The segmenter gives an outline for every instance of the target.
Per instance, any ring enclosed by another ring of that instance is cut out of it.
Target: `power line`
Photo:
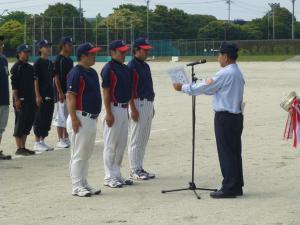
[[[171,2],[165,2],[157,1],[158,4],[175,5],[192,5],[207,4],[211,4],[223,2],[225,0],[217,0],[207,1],[208,0],[204,1],[190,2],[175,2],[177,3]]]

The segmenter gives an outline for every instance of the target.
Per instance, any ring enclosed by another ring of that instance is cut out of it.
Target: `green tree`
[[[14,20],[10,20],[1,25],[0,28],[0,33],[6,37],[6,41],[8,49],[9,48],[15,48],[23,42],[23,38],[24,26],[18,21]]]
[[[24,24],[25,18],[30,15],[22,11],[11,11],[13,12],[9,12],[8,15],[2,16],[0,18],[0,25],[3,24],[8,21],[13,20],[17,21],[22,24]]]

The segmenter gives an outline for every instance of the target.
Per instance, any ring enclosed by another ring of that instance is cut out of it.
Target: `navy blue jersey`
[[[151,72],[149,65],[147,63],[136,58],[134,58],[128,63],[128,67],[133,71],[133,90],[134,98],[148,99],[149,100],[153,101],[155,96],[155,94],[153,88],[153,84]]]
[[[127,65],[120,63],[114,60],[112,60],[105,65],[101,72],[102,82],[102,87],[105,88],[110,88],[110,92],[111,102],[116,103],[128,103],[132,97],[132,73],[130,69],[129,69]]]
[[[9,87],[8,78],[9,74],[8,69],[8,63],[6,57],[0,53],[0,105],[9,105]]]
[[[92,68],[87,69],[77,64],[69,73],[67,79],[67,92],[71,92],[76,94],[76,110],[82,111],[93,114],[98,114],[101,112],[102,102],[99,79],[97,72]]]

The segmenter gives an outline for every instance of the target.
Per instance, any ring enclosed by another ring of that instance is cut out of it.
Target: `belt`
[[[243,114],[241,113],[232,113],[228,111],[216,111],[216,113],[225,114],[238,115]]]
[[[154,98],[152,97],[148,98],[137,98],[142,101],[146,100],[150,102],[153,102],[154,100]]]
[[[128,103],[113,103],[113,106],[123,108],[128,108]]]
[[[44,97],[44,100],[48,101],[46,100],[51,100],[53,98],[49,97]]]
[[[93,119],[97,119],[99,114],[91,114],[86,112],[82,112],[82,116],[87,117]]]

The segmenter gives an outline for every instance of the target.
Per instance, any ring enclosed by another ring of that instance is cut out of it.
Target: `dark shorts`
[[[15,108],[15,123],[14,134],[12,134],[16,137],[20,137],[20,138],[25,135],[29,135],[32,128],[35,116],[36,110],[36,104],[34,103],[22,102],[22,106],[20,111],[18,113]]]

